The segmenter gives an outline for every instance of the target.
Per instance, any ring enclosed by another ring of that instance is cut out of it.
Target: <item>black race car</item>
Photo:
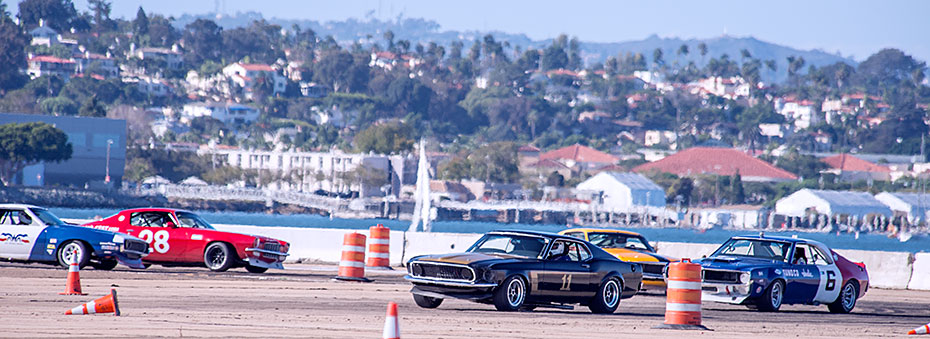
[[[405,279],[415,284],[411,292],[417,304],[425,308],[437,308],[445,298],[457,298],[492,304],[500,311],[531,310],[537,307],[573,308],[569,304],[587,305],[593,313],[611,313],[616,310],[621,299],[631,298],[641,287],[642,275],[640,264],[621,261],[598,247],[577,238],[549,233],[521,231],[494,231],[486,234],[470,247],[466,253],[417,256],[408,261]]]

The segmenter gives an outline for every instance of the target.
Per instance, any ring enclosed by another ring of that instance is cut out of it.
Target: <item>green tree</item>
[[[136,18],[133,20],[132,25],[134,35],[141,37],[149,34],[149,21],[148,17],[141,6],[138,9]]]
[[[93,95],[85,100],[79,110],[79,115],[89,117],[106,117],[106,109],[97,99],[96,95]]]
[[[71,0],[24,0],[18,4],[19,12],[18,16],[22,25],[26,28],[29,29],[39,25],[40,20],[44,20],[47,26],[59,32],[65,32],[71,28],[73,21],[77,19],[78,14]]]
[[[553,43],[554,44],[546,48],[543,52],[541,64],[542,68],[544,71],[563,68],[567,67],[569,61],[568,56],[562,47],[558,46],[557,44]]]
[[[564,176],[563,176],[557,172],[554,171],[548,175],[546,179],[546,185],[549,186],[560,187],[564,186],[565,181]]]
[[[204,19],[199,19],[185,26],[183,37],[187,51],[185,54],[186,61],[189,65],[197,67],[207,60],[218,60],[222,49],[222,30],[215,22]]]
[[[78,106],[74,101],[64,96],[55,96],[57,97],[46,98],[40,102],[40,106],[46,114],[57,115],[76,115],[78,112]]]
[[[0,125],[0,180],[5,185],[9,185],[15,175],[27,166],[33,165],[43,161],[52,162],[58,162],[70,159],[72,154],[72,146],[67,140],[67,135],[61,130],[51,125],[40,122],[14,123]]]
[[[9,90],[15,89],[23,86],[27,78],[19,71],[26,68],[26,56],[25,48],[29,43],[29,37],[11,19],[5,8],[5,4],[0,4],[0,24],[0,46],[3,46],[0,55],[0,98]]]
[[[408,126],[400,123],[388,123],[372,126],[361,131],[357,134],[354,140],[356,147],[356,151],[364,153],[373,152],[381,154],[394,154],[412,150],[414,143],[412,138],[413,132]]]
[[[744,203],[746,199],[745,192],[739,171],[737,170],[730,180],[730,199],[733,204],[740,204]]]

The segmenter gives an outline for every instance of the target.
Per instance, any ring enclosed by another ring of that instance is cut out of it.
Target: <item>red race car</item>
[[[283,269],[283,262],[288,254],[289,246],[287,242],[267,237],[227,232],[217,230],[198,215],[188,211],[165,208],[139,208],[125,210],[99,221],[88,223],[83,226],[123,233],[139,237],[150,245],[149,255],[144,258],[144,262],[158,264],[165,266],[197,266],[204,265],[213,271],[222,272],[234,267],[244,267],[251,273],[263,273],[269,268]]]

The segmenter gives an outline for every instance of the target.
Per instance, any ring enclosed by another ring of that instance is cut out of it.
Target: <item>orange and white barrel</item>
[[[667,296],[665,319],[665,325],[701,326],[701,301],[702,287],[701,264],[692,263],[690,259],[683,259],[679,262],[670,263],[668,269]]]
[[[366,281],[365,277],[365,247],[366,239],[365,235],[353,232],[345,234],[343,244],[341,258],[336,279],[345,280]]]
[[[368,257],[367,266],[372,267],[390,267],[390,229],[380,224],[370,227],[370,235],[368,241]]]

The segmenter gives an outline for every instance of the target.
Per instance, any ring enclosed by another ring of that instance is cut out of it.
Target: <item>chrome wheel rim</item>
[[[772,287],[771,300],[771,304],[774,308],[778,308],[780,305],[782,301],[782,289],[781,284],[780,282],[776,282]]]
[[[76,263],[80,264],[80,259],[83,258],[83,253],[81,247],[77,244],[72,242],[66,245],[62,250],[62,257],[67,264]]]
[[[509,284],[507,288],[507,292],[508,302],[512,307],[517,307],[521,305],[523,301],[525,294],[525,288],[522,280],[518,278],[514,278]]]
[[[848,284],[843,288],[842,303],[846,310],[851,310],[854,306],[856,299],[854,286],[852,284]]]
[[[619,287],[618,283],[614,280],[609,280],[604,287],[603,293],[603,298],[604,304],[608,307],[613,307],[617,305],[619,301]]]
[[[213,268],[221,266],[225,262],[226,256],[220,248],[215,247],[210,250],[208,254],[210,261],[210,267]]]

